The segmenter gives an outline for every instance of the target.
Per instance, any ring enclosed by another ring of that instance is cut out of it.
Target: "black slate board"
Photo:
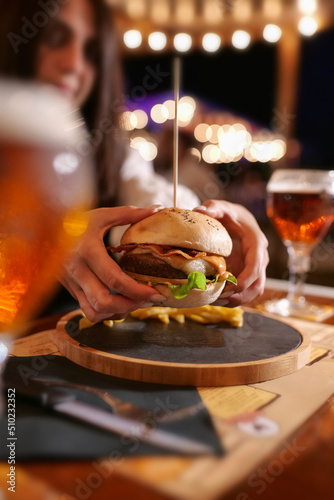
[[[173,320],[167,325],[155,319],[142,321],[128,317],[123,323],[114,323],[112,329],[101,322],[80,331],[78,323],[82,316],[78,315],[69,320],[65,327],[67,333],[82,346],[89,347],[104,352],[126,357],[154,361],[196,364],[212,364],[241,363],[262,360],[279,356],[294,350],[300,346],[302,338],[299,332],[292,327],[280,321],[255,313],[244,313],[244,325],[240,327],[233,327],[226,323],[211,325],[205,325],[189,320],[185,324],[180,324]]]

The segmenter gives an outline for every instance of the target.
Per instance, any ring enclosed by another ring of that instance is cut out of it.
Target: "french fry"
[[[160,321],[165,324],[167,324],[171,321],[169,321],[169,317],[167,313],[163,314],[158,314],[158,316],[157,316]]]
[[[94,325],[94,323],[88,320],[86,316],[83,316],[79,321],[79,329],[82,330],[86,328],[88,328]],[[113,320],[105,320],[104,319],[103,324],[109,327],[112,327],[114,322]],[[120,320],[118,321],[122,321],[124,320]]]
[[[141,319],[146,319],[150,317],[158,317],[159,314],[166,314],[170,315],[174,313],[177,313],[178,309],[174,308],[155,306],[151,307],[139,309],[138,309],[130,313],[132,317],[138,318]]]
[[[193,321],[203,324],[215,324],[223,322],[226,322],[235,327],[240,327],[243,323],[243,311],[240,307],[232,308],[228,308],[220,306],[207,305],[202,307],[192,308],[174,308],[159,306],[155,306],[146,308],[138,309],[130,313],[131,316],[140,320],[145,320],[151,318],[159,319],[164,324],[169,324],[171,318],[181,324],[184,324],[186,318]],[[85,316],[79,320],[79,328],[82,329],[87,328],[93,325]],[[106,320],[102,322],[107,326],[112,327],[114,323],[113,320]],[[121,322],[125,319],[120,320],[115,320],[115,322]]]
[[[187,314],[187,317],[192,320],[200,323],[205,323],[204,318],[198,314]]]
[[[185,322],[185,318],[204,324],[214,324],[222,322],[227,322],[236,327],[242,326],[243,322],[243,312],[240,307],[232,308],[228,308],[220,306],[207,305],[195,308],[179,308],[159,307],[155,306],[137,310],[131,313],[131,316],[143,320],[150,318],[157,318],[165,324],[169,324],[169,317],[182,324]]]
[[[93,323],[86,318],[86,315],[79,320],[79,329],[82,330],[86,328],[88,328],[94,325],[94,323]]]
[[[103,324],[109,327],[112,327],[114,323],[113,320],[105,320],[104,319]]]
[[[174,313],[171,317],[179,323],[182,324],[186,323],[185,322],[185,318],[184,314],[175,314],[174,316]]]

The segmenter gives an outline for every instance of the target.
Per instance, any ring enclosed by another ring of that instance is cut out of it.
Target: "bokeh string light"
[[[185,95],[180,98],[178,107],[179,127],[187,127],[187,134],[192,134],[197,158],[208,164],[216,164],[236,162],[243,158],[248,161],[262,163],[277,162],[285,156],[287,149],[286,141],[278,134],[266,129],[252,130],[253,125],[234,121],[228,123],[224,122],[223,114],[221,121],[213,123],[198,120],[202,113],[196,114],[198,104],[193,97]],[[123,112],[122,119],[123,129],[131,133],[130,144],[132,148],[137,149],[142,157],[146,160],[154,160],[158,154],[158,149],[154,135],[149,129],[161,126],[174,119],[175,113],[175,103],[173,99],[167,99],[162,102],[153,104],[148,113],[141,109]]]
[[[161,31],[150,33],[147,38],[147,45],[154,51],[160,51],[164,50],[169,46],[167,35]],[[173,38],[173,45],[176,51],[182,53],[188,52],[191,48],[195,48],[192,36],[187,33],[176,33]],[[318,31],[318,23],[314,17],[308,16],[304,16],[300,18],[297,28],[300,34],[304,36],[312,36]],[[207,52],[211,53],[216,52],[222,48],[222,38],[216,33],[205,33],[202,38],[202,48]],[[230,41],[233,46],[240,50],[244,50],[251,44],[252,40],[250,33],[244,30],[236,30],[233,34]],[[282,28],[275,24],[266,24],[263,29],[263,39],[271,43],[277,43],[284,34]],[[137,49],[142,45],[143,37],[139,30],[130,30],[124,33],[123,40],[126,47],[132,50]],[[223,44],[228,45],[229,40],[226,39]]]

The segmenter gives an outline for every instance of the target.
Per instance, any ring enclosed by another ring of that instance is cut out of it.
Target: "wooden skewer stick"
[[[173,205],[175,209],[177,206],[177,196],[178,174],[178,164],[179,144],[178,121],[178,104],[179,98],[180,76],[180,58],[176,57],[174,60],[174,92],[175,108],[174,129],[173,152],[173,180],[174,188]]]

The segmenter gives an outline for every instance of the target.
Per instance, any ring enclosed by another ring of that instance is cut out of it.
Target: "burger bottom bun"
[[[156,280],[159,280],[159,284],[150,285],[162,295],[168,299],[164,301],[152,301],[155,305],[159,305],[167,307],[180,308],[194,308],[210,304],[216,301],[219,297],[226,284],[226,281],[222,281],[214,283],[208,283],[205,291],[194,288],[190,290],[188,295],[181,299],[174,297],[169,289],[168,284],[182,285],[187,283],[187,279],[170,279],[154,277],[125,271],[127,275],[128,275],[137,281],[144,284],[152,283]],[[166,281],[166,285],[162,284]]]
[[[219,297],[226,284],[226,280],[222,282],[219,282],[207,284],[207,287],[205,291],[198,289],[192,288],[188,295],[181,299],[175,298],[172,294],[168,286],[161,284],[154,285],[154,288],[162,295],[168,299],[160,302],[158,301],[153,303],[156,305],[160,305],[165,307],[180,308],[193,308],[202,306],[210,304],[216,301]]]

